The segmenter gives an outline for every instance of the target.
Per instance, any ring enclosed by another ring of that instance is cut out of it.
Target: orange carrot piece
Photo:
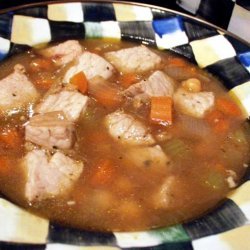
[[[114,167],[113,162],[109,159],[103,159],[98,162],[94,173],[90,179],[91,184],[94,186],[101,186],[109,184],[112,181],[114,172]]]
[[[118,90],[112,87],[105,85],[100,84],[99,86],[95,86],[94,90],[92,92],[91,90],[91,95],[102,105],[106,107],[117,107],[121,102],[121,96],[119,96]]]
[[[216,110],[212,110],[212,111],[207,114],[206,113],[205,120],[211,125],[212,125],[216,123],[220,120],[224,119],[225,118],[224,114],[220,111]]]
[[[20,134],[15,128],[10,128],[1,132],[0,137],[0,141],[4,143],[7,147],[9,147],[13,149],[19,149],[22,143],[22,138]]]
[[[230,127],[229,121],[226,119],[222,120],[220,120],[215,124],[213,128],[215,132],[220,133],[220,134],[225,133],[229,130],[229,125]]]
[[[172,114],[173,101],[171,97],[152,97],[151,100],[151,104],[150,119],[153,123],[162,125],[166,126],[167,125],[171,125],[173,121]]]
[[[214,170],[222,174],[225,174],[226,172],[225,166],[220,163],[216,163],[213,167]]]
[[[124,88],[128,88],[131,85],[137,82],[139,79],[138,75],[134,73],[125,73],[121,75],[120,74],[119,81],[122,87],[123,86]]]
[[[51,71],[53,70],[53,66],[54,66],[52,61],[50,59],[40,58],[36,58],[32,60],[29,66],[30,71],[34,72],[38,72],[42,70],[47,71]]]
[[[9,163],[8,158],[4,156],[0,156],[0,175],[3,176],[1,175],[6,175],[9,171]]]
[[[84,72],[80,71],[82,72],[79,72],[73,76],[70,80],[70,84],[71,84],[77,87],[78,90],[83,94],[85,94],[87,92],[88,86],[88,81],[84,73]]]
[[[187,64],[183,59],[176,57],[173,58],[169,60],[169,64],[172,65],[179,67],[183,67],[187,65]]]
[[[45,90],[45,91],[49,89],[50,89],[50,88],[54,82],[53,79],[52,79],[49,77],[40,77],[42,78],[35,79],[34,82],[37,88],[42,89],[40,90]]]
[[[218,98],[216,101],[216,105],[217,109],[224,113],[225,115],[236,116],[240,116],[242,114],[240,108],[232,101],[228,99],[221,97],[223,98]]]
[[[217,110],[213,110],[206,115],[205,119],[216,133],[222,134],[227,132],[230,126],[229,120],[226,117],[221,111]]]

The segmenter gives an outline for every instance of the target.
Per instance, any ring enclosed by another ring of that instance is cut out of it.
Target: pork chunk
[[[84,112],[86,110],[88,99],[88,97],[83,95],[80,93],[76,91],[72,91],[62,90],[63,91],[53,94],[49,95],[36,107],[35,112],[40,113],[46,113],[56,111],[60,111],[64,112],[66,119],[70,121],[75,121],[79,118],[80,114]]]
[[[181,88],[179,89],[178,89],[174,95],[174,104],[175,104],[177,108],[179,108],[182,113],[198,118],[203,118],[206,112],[213,107],[215,98],[213,92],[200,92],[194,93],[188,92]]]
[[[158,145],[150,147],[149,146],[135,147],[131,148],[126,151],[126,156],[135,166],[140,167],[154,167],[158,168],[162,167],[166,170],[170,162],[170,160],[167,155],[163,152],[162,148]]]
[[[188,188],[187,184],[185,184],[185,180],[181,178],[176,176],[171,175],[165,178],[165,179],[159,188],[153,192],[152,200],[150,199],[154,205],[155,209],[162,209],[166,210],[171,209],[181,209],[186,206],[189,206],[190,202],[189,201],[188,191],[189,193],[190,191]]]
[[[117,51],[108,52],[105,54],[105,58],[111,63],[120,71],[125,72],[123,73],[135,72],[140,73],[145,72],[149,70],[155,69],[160,64],[161,60],[160,56],[159,56],[144,46],[137,46],[135,47],[122,49]]]
[[[49,149],[57,148],[62,149],[68,149],[72,147],[74,143],[75,139],[75,131],[73,122],[68,121],[64,116],[64,112],[59,112],[55,111],[57,112],[52,112],[33,116],[25,127],[25,139],[35,144],[45,147]]]
[[[127,114],[122,111],[116,111],[106,116],[105,120],[105,124],[111,136],[116,140],[122,142],[120,143],[124,143],[132,145],[150,145],[154,143],[155,141],[151,134],[150,134],[145,126],[131,115]]]
[[[5,111],[10,110],[14,108],[20,108],[28,104],[33,102],[37,99],[39,95],[36,89],[26,76],[24,67],[23,66],[18,64],[14,68],[14,72],[9,75],[5,78],[1,80],[0,81],[0,111]]]
[[[144,97],[161,96],[172,96],[174,91],[174,80],[169,77],[161,71],[157,71],[150,75],[149,79],[145,79],[135,84],[134,84],[124,91],[123,93],[128,96],[138,96],[143,95]]]
[[[48,58],[50,58],[59,66],[66,64],[72,61],[82,54],[82,48],[78,41],[74,40],[68,40],[68,41],[61,43],[55,46],[54,46],[38,51],[38,53]]]
[[[114,69],[112,65],[99,55],[85,51],[78,59],[78,61],[75,66],[72,66],[66,73],[63,80],[64,83],[68,83],[71,77],[80,72],[83,71],[86,76],[87,79],[89,80],[94,77],[96,76],[100,76],[106,79],[110,78],[113,73]]]
[[[75,161],[60,152],[56,152],[53,156],[47,156],[44,150],[33,150],[27,154],[24,158],[22,163],[27,174],[27,180],[25,188],[25,195],[28,201],[40,200],[64,194],[66,192],[70,189],[79,177],[83,169],[83,163]]]

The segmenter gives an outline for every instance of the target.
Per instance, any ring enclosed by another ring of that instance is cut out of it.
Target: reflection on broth
[[[98,40],[73,41],[71,40],[39,50],[31,50],[11,58],[2,63],[0,67],[0,106],[1,112],[0,135],[0,191],[13,201],[33,212],[62,224],[85,229],[104,231],[126,231],[141,230],[179,223],[199,216],[211,209],[223,200],[229,190],[237,186],[246,169],[249,159],[249,128],[240,109],[230,98],[226,91],[216,78],[174,54],[157,50],[133,43]]]

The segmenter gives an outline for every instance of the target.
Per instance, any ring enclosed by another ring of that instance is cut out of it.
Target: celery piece
[[[223,188],[225,184],[225,177],[221,174],[217,172],[210,172],[207,176],[204,183],[205,183],[206,186],[216,190],[219,189]]]
[[[229,137],[233,142],[241,144],[247,144],[247,139],[245,134],[243,130],[241,129],[239,129],[235,131],[234,132],[229,134]]]
[[[176,158],[182,158],[187,156],[189,151],[189,148],[184,141],[178,138],[173,138],[167,142],[162,146],[163,150],[169,155]]]

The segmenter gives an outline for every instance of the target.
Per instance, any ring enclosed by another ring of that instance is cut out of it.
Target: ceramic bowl
[[[209,71],[221,79],[233,97],[245,111],[246,119],[250,114],[250,46],[231,34],[205,22],[170,10],[153,6],[131,3],[111,2],[68,2],[55,4],[46,3],[29,5],[16,8],[0,13],[0,59],[2,60],[26,49],[41,44],[69,39],[98,38],[111,38],[123,40],[129,40],[166,50],[170,50],[185,57],[190,61]],[[47,220],[33,215],[13,204],[2,196],[0,200],[0,249],[45,249],[49,250],[60,249],[90,249],[87,247],[103,249],[179,249],[203,249],[249,249],[250,221],[250,174],[246,174],[245,178],[240,186],[228,195],[224,203],[211,212],[193,221],[168,227],[142,232],[117,232],[109,233],[91,232],[59,226]]]

